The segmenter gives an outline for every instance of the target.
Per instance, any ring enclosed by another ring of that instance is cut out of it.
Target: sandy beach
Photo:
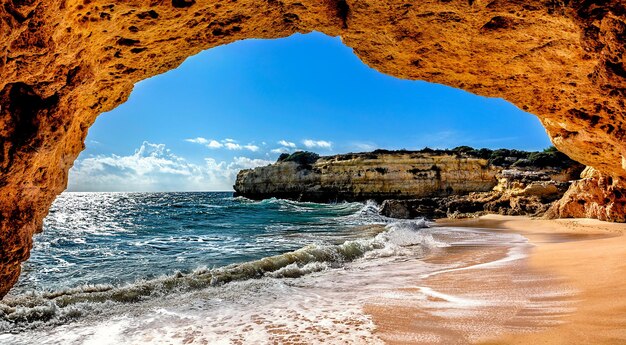
[[[1,344],[121,344],[153,344],[158,337],[162,343],[342,344],[626,344],[626,308],[624,279],[626,271],[626,225],[582,219],[562,220],[542,220],[523,217],[487,216],[469,220],[440,220],[435,225],[419,221],[404,221],[354,228],[353,236],[369,228],[371,235],[337,245],[312,247],[246,264],[267,266],[269,262],[280,262],[299,253],[308,256],[320,252],[321,259],[304,266],[287,265],[262,278],[243,278],[229,283],[168,291],[163,290],[168,277],[145,282],[140,288],[163,291],[132,303],[116,300],[114,296],[133,296],[135,284],[109,291],[66,291],[59,303],[40,324],[29,324],[23,315],[37,317],[51,299],[29,299],[14,309],[19,315],[4,325],[21,328],[19,332],[6,332],[0,335]],[[204,272],[176,277],[181,288],[206,281]],[[324,261],[342,254],[345,258],[341,264]],[[83,313],[70,320],[64,316],[77,310]],[[362,219],[364,214],[360,210],[347,220]],[[358,256],[351,261],[347,254]]]
[[[373,319],[377,327],[378,336],[388,343],[503,344],[626,344],[626,239],[626,225],[583,219],[548,220],[492,215],[470,220],[440,220],[437,224],[447,226],[485,228],[490,231],[513,232],[524,236],[530,243],[529,255],[519,264],[463,270],[454,270],[416,281],[415,292],[429,295],[429,302],[418,305],[366,305],[365,310]],[[442,310],[433,312],[435,306]]]

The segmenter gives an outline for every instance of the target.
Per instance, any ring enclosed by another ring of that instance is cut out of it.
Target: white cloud
[[[223,144],[215,140],[210,140],[206,146],[210,148],[220,148],[224,146]]]
[[[269,152],[276,153],[289,153],[293,151],[294,150],[286,147],[281,147],[279,148],[273,149]]]
[[[303,144],[308,148],[316,148],[331,149],[332,145],[332,142],[321,140],[317,140],[305,139],[307,140],[303,140]]]
[[[296,148],[296,144],[292,142],[289,142],[285,140],[281,140],[277,142],[279,143],[278,144],[282,145],[283,147]]]
[[[377,149],[377,145],[375,143],[367,142],[354,142],[350,143],[351,150],[362,151],[372,151],[376,149]]]
[[[242,148],[242,146],[236,143],[231,142],[227,141],[224,145],[228,150],[241,150]]]
[[[198,138],[185,139],[185,141],[193,143],[200,144],[212,149],[216,149],[225,148],[229,150],[241,150],[245,149],[253,152],[257,152],[260,148],[258,146],[251,143],[246,145],[242,145],[238,144],[236,140],[229,138],[220,141],[213,139],[208,139],[201,137],[196,137]]]
[[[247,157],[234,157],[232,162],[227,166],[232,170],[236,170],[245,169],[249,169],[261,166],[265,166],[274,163],[274,161],[259,159],[254,159]]]
[[[204,174],[199,177],[200,183],[204,185],[208,182],[217,186],[212,190],[231,190],[236,178],[238,172],[243,169],[249,169],[261,166],[265,166],[273,163],[273,161],[261,159],[254,159],[247,157],[234,157],[232,161],[228,163],[223,161],[219,162],[212,158],[205,158]]]
[[[246,145],[245,145],[242,147],[253,152],[257,152],[259,149],[259,147],[255,145],[250,144]]]
[[[195,143],[205,145],[209,142],[209,140],[205,138],[199,137],[195,138],[187,139],[184,140],[188,142]]]
[[[126,156],[110,155],[100,155],[77,160],[70,172],[68,191],[179,191],[202,190],[231,190],[238,170],[270,164],[273,161],[243,157],[234,157],[231,162],[219,162],[211,158],[206,158],[204,164],[194,164],[174,154],[162,144],[156,144],[145,142],[131,155]]]

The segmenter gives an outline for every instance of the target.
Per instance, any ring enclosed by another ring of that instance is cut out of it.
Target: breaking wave
[[[126,285],[105,284],[83,285],[76,287],[44,292],[40,291],[33,291],[15,296],[7,296],[0,304],[0,332],[20,332],[41,327],[62,324],[85,316],[99,313],[114,305],[137,303],[161,296],[189,292],[206,288],[224,286],[232,282],[263,278],[281,279],[296,278],[317,272],[340,268],[346,263],[356,260],[407,255],[423,255],[428,249],[447,245],[435,240],[425,220],[395,221],[378,215],[378,206],[371,201],[365,204],[347,203],[338,206],[350,214],[340,217],[342,222],[349,224],[358,220],[361,225],[365,223],[386,225],[383,231],[372,237],[345,241],[339,244],[318,243],[310,244],[296,250],[242,263],[232,264],[217,268],[200,268],[188,273],[181,272],[152,279],[142,279]],[[307,209],[318,207],[314,204],[272,199],[258,203],[272,204],[281,207],[294,208],[303,213]]]

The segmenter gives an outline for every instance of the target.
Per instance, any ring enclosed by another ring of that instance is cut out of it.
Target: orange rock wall
[[[611,178],[611,188],[621,190],[626,172],[625,116],[626,76],[625,54],[626,12],[623,0],[589,1],[573,0],[432,0],[410,1],[384,0],[243,0],[221,1],[191,0],[130,0],[122,1],[84,0],[3,0],[0,9],[0,176],[0,296],[4,295],[18,278],[20,263],[28,258],[33,234],[38,231],[52,201],[66,187],[68,170],[81,150],[89,127],[100,113],[110,110],[126,100],[136,82],[176,67],[187,57],[209,48],[242,39],[284,37],[296,32],[318,31],[341,38],[363,62],[383,73],[406,79],[420,79],[452,86],[485,96],[501,97],[540,118],[555,145],[573,158],[596,169],[598,178]],[[611,215],[624,214],[624,207],[619,198],[603,198],[594,208],[612,207]],[[590,183],[589,188],[605,188],[605,183]],[[624,218],[609,216],[610,221]]]

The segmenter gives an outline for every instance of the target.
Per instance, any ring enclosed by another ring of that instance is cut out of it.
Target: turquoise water
[[[325,204],[305,203],[274,199],[258,201],[232,197],[232,193],[64,193],[58,197],[44,223],[44,231],[34,237],[34,246],[18,283],[0,303],[0,344],[263,344],[286,343],[313,344],[380,344],[372,318],[362,310],[365,305],[411,305],[447,315],[466,305],[467,298],[448,297],[443,306],[433,306],[429,295],[444,296],[419,285],[423,280],[441,273],[502,267],[523,260],[529,243],[519,235],[464,228],[438,227],[419,219],[399,221],[380,216],[374,202]],[[450,251],[454,260],[444,259]],[[508,292],[503,303],[510,304]],[[412,296],[403,291],[418,291]]]
[[[33,291],[54,291],[89,284],[121,284],[173,274],[177,272],[188,273],[200,268],[211,268],[251,261],[292,251],[311,244],[338,244],[370,235],[361,226],[386,222],[376,214],[375,206],[358,203],[325,204],[303,203],[273,199],[257,202],[242,198],[233,198],[231,193],[64,193],[58,197],[45,220],[43,233],[35,236],[31,258],[24,264],[21,279],[11,293],[17,295]]]
[[[208,193],[64,193],[57,198],[44,222],[44,231],[35,236],[30,259],[24,263],[20,280],[0,304],[0,333],[19,333],[28,336],[29,332],[86,320],[116,311],[113,316],[125,315],[142,303],[165,303],[165,299],[196,291],[211,292],[211,299],[232,298],[238,282],[255,285],[261,279],[270,285],[284,283],[281,279],[294,279],[318,272],[325,272],[344,268],[345,264],[369,255],[393,256],[397,246],[389,240],[385,225],[393,221],[378,214],[378,207],[374,202],[321,204],[272,199],[257,201],[233,197],[231,193]],[[418,230],[426,225],[421,220],[396,231],[398,243],[419,244],[424,241]],[[236,293],[241,297],[256,290],[255,286]]]

